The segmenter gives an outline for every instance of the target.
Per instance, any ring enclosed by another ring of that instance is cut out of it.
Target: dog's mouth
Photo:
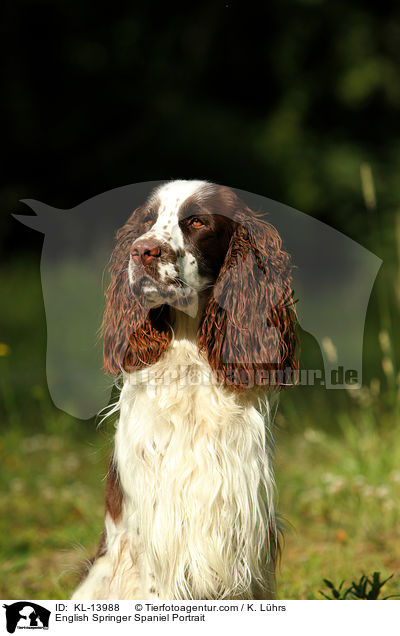
[[[137,271],[134,280],[130,281],[133,292],[142,297],[151,308],[155,308],[165,304],[184,311],[190,315],[196,315],[198,304],[198,292],[181,279],[177,277],[173,278],[169,278],[166,282],[162,282],[154,278],[146,272],[142,272],[140,276]]]

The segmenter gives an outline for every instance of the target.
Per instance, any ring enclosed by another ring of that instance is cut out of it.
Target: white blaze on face
[[[158,268],[160,282],[166,284],[167,288],[173,286],[168,284],[168,279],[180,279],[184,286],[174,286],[175,300],[172,304],[179,307],[179,297],[191,297],[189,306],[181,307],[188,313],[193,314],[197,309],[197,292],[201,290],[208,281],[199,274],[196,257],[185,249],[184,236],[179,225],[179,212],[182,205],[190,197],[195,195],[197,191],[207,188],[209,184],[204,181],[193,181],[177,180],[160,186],[154,193],[148,204],[157,203],[157,218],[154,224],[140,239],[153,239],[158,242],[167,244],[177,255],[176,263],[159,263]],[[164,303],[166,298],[162,295],[161,296],[157,285],[146,282],[142,289],[153,306]],[[129,276],[132,283],[133,277],[132,268],[129,266]]]
[[[177,251],[184,248],[184,239],[183,234],[179,226],[179,210],[183,203],[198,190],[207,185],[207,182],[201,181],[190,181],[178,180],[166,184],[157,189],[153,197],[159,201],[158,217],[152,228],[142,237],[153,237],[159,240],[164,240],[169,243],[174,250]]]
[[[165,240],[177,252],[183,251],[183,256],[178,256],[177,262],[178,276],[190,287],[197,291],[203,288],[207,281],[205,278],[199,275],[197,262],[193,254],[184,250],[184,237],[179,225],[179,211],[183,203],[198,191],[212,186],[205,181],[193,181],[177,180],[160,187],[155,193],[155,197],[160,201],[158,219],[150,231],[151,235],[160,240]]]

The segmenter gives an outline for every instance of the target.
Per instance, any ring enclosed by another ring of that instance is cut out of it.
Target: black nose
[[[143,263],[143,265],[147,265],[155,259],[161,257],[161,248],[157,241],[152,239],[138,239],[133,243],[131,248],[130,253],[135,263],[138,264]]]

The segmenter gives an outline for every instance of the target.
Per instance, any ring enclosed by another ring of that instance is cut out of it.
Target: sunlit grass
[[[106,437],[100,433],[95,445],[79,436],[41,433],[25,436],[21,430],[10,429],[2,434],[0,444],[0,480],[5,487],[0,494],[0,507],[3,513],[0,517],[1,555],[0,564],[0,598],[66,598],[76,580],[83,560],[88,557],[101,530],[103,511],[102,499],[107,450]]]
[[[388,594],[398,592],[400,585],[400,531],[399,526],[400,476],[400,422],[393,419],[391,414],[381,414],[379,421],[374,419],[370,406],[353,405],[353,397],[346,410],[341,410],[336,414],[337,428],[332,431],[323,430],[316,425],[301,432],[280,416],[281,429],[278,438],[276,464],[277,480],[280,503],[279,511],[287,527],[284,533],[284,545],[281,570],[278,579],[279,597],[284,598],[319,598],[318,592],[323,578],[334,580],[354,578],[378,570],[385,575],[396,574],[387,585]]]

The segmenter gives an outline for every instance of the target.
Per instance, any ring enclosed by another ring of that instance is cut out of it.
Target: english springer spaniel
[[[115,448],[107,479],[105,526],[95,559],[86,577],[73,595],[73,599],[268,599],[274,597],[274,568],[278,545],[273,503],[273,475],[271,467],[271,398],[285,381],[285,372],[295,370],[295,320],[290,283],[290,261],[276,229],[248,208],[231,189],[202,181],[177,180],[158,187],[143,206],[136,209],[118,233],[110,267],[110,278],[103,326],[105,371],[121,377]]]

